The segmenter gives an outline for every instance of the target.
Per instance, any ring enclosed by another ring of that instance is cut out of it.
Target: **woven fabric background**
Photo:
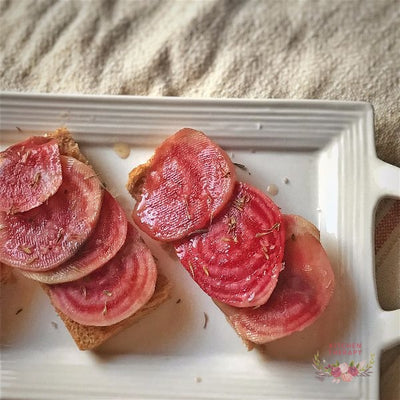
[[[396,0],[282,0],[226,1],[220,0],[200,1],[58,0],[0,0],[0,90],[69,93],[119,94],[166,96],[317,99],[360,100],[372,102],[376,113],[375,127],[377,154],[382,160],[400,166],[400,2]],[[400,201],[384,200],[378,208],[376,219],[376,268],[378,295],[383,309],[399,309],[400,253]],[[400,399],[400,352],[398,347],[385,353],[382,358],[381,397],[385,399]]]

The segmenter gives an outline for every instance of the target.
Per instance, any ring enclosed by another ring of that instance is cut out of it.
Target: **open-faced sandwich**
[[[280,210],[267,195],[247,183],[237,181],[234,166],[226,153],[203,133],[186,127],[176,133],[161,144],[147,163],[139,166],[130,172],[127,188],[136,201],[132,216],[138,227],[156,240],[169,243],[174,249],[183,266],[205,293],[209,295],[223,312],[231,325],[250,348],[255,344],[263,344],[303,329],[317,319],[327,306],[334,289],[334,277],[329,260],[319,240],[319,231],[313,224],[298,216],[281,214]]]
[[[141,238],[137,230],[128,220],[120,205],[106,189],[70,134],[66,129],[60,129],[44,136],[34,136],[12,146],[0,153],[0,261],[29,278],[39,282],[80,349],[93,349],[115,334],[131,324],[163,303],[169,297],[169,285],[166,278],[158,273],[156,264],[150,250]]]

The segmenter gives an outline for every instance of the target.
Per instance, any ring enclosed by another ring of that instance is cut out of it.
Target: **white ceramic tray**
[[[18,399],[317,399],[373,399],[378,397],[380,351],[399,340],[400,311],[384,312],[378,304],[374,278],[373,235],[374,210],[380,197],[387,195],[398,196],[400,174],[398,169],[377,159],[374,151],[373,112],[370,104],[311,101],[193,100],[195,99],[43,95],[3,93],[1,97],[1,142],[2,148],[33,133],[41,133],[65,125],[72,131],[92,163],[129,213],[133,203],[124,188],[128,172],[136,165],[145,161],[164,138],[184,126],[196,128],[207,133],[230,153],[234,162],[245,164],[252,174],[239,170],[239,176],[265,191],[268,184],[275,183],[280,191],[274,199],[285,213],[297,213],[309,219],[320,228],[322,241],[334,266],[337,287],[333,300],[324,315],[310,328],[266,346],[265,353],[248,352],[214,304],[191,280],[187,273],[157,244],[146,238],[165,273],[174,285],[172,299],[151,315],[112,339],[95,352],[79,352],[62,323],[37,285],[21,277],[1,288],[1,398]],[[311,365],[313,355],[318,349],[327,361],[368,359],[371,353],[377,354],[372,376],[334,385],[329,378],[319,383]],[[358,343],[363,347],[361,356],[329,356],[329,348],[337,343]],[[121,160],[111,147],[121,140],[132,147],[129,159]],[[203,330],[204,312],[209,316],[208,326]]]

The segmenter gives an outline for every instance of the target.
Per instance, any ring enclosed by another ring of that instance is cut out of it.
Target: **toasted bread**
[[[4,284],[8,283],[11,279],[13,275],[12,272],[12,267],[9,266],[0,262],[0,284]]]
[[[135,200],[139,200],[141,197],[141,192],[144,181],[145,182],[147,173],[152,161],[151,157],[147,162],[136,167],[130,172],[128,182],[126,186],[130,194]],[[307,233],[311,235],[320,242],[320,232],[315,226],[305,219],[296,215],[289,216],[294,220],[296,229],[293,233],[297,235]],[[251,350],[254,348],[260,348],[264,345],[255,343],[240,334],[226,312],[224,310],[219,302],[213,299],[214,302],[224,314],[228,322],[242,340],[247,349]],[[162,248],[175,254],[174,247],[169,243],[162,243]]]
[[[160,274],[159,274],[157,279],[155,291],[151,299],[139,311],[122,321],[118,323],[108,326],[88,326],[80,324],[72,320],[59,310],[55,308],[58,314],[63,321],[66,327],[80,350],[90,350],[97,347],[113,336],[129,326],[139,321],[141,318],[150,313],[170,297],[170,285],[166,277]],[[48,285],[42,284],[41,285],[46,294],[49,295]]]
[[[165,276],[158,274],[155,291],[151,299],[141,309],[131,316],[120,322],[109,326],[88,326],[77,323],[69,318],[56,308],[57,313],[63,321],[80,350],[87,350],[96,348],[108,339],[145,316],[155,309],[170,297],[170,284]],[[81,152],[78,145],[74,140],[68,130],[64,128],[60,128],[55,131],[46,135],[57,140],[60,148],[61,155],[71,156],[83,162],[88,163],[87,159]],[[49,291],[45,284],[40,285],[48,295]]]
[[[141,198],[141,188],[146,177],[147,172],[149,166],[151,162],[150,158],[146,163],[140,165],[131,170],[126,187],[129,192],[134,199],[137,200]],[[163,249],[172,255],[178,262],[178,258],[176,256],[174,248],[170,243],[162,243],[161,245]],[[241,337],[239,333],[236,332],[241,339],[242,339],[243,343],[249,351],[258,346],[245,338]],[[231,323],[228,317],[225,315],[228,323],[235,329]],[[218,302],[214,302],[218,307]],[[225,314],[222,309],[220,310]]]
[[[129,173],[128,182],[126,186],[127,189],[131,195],[135,200],[140,200],[141,195],[140,194],[148,169],[151,163],[152,159],[150,159],[144,164],[142,164],[136,167]]]

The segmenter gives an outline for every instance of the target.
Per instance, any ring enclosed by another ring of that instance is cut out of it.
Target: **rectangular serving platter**
[[[248,171],[238,169],[238,178],[255,185],[265,192],[269,184],[276,184],[280,190],[274,199],[284,213],[299,214],[313,222],[321,230],[321,240],[333,265],[337,282],[335,294],[327,310],[317,322],[303,331],[265,346],[262,350],[248,351],[212,301],[196,285],[176,260],[163,247],[144,236],[173,286],[171,299],[157,310],[91,353],[79,351],[39,286],[15,273],[12,281],[0,287],[1,327],[1,399],[252,399],[374,399],[378,397],[379,381],[379,357],[381,350],[398,340],[399,312],[383,312],[378,303],[374,282],[373,221],[377,201],[384,195],[395,196],[399,170],[375,158],[373,112],[370,104],[351,102],[252,100],[207,100],[176,98],[151,98],[124,96],[55,95],[3,93],[1,97],[1,149],[32,134],[43,134],[64,125],[71,131],[92,164],[129,214],[134,202],[124,188],[129,171],[149,158],[157,145],[168,136],[184,126],[202,130],[225,149],[235,162],[246,165]],[[368,360],[373,353],[376,359],[371,376],[334,385],[329,377],[322,382],[316,379],[311,359],[318,350],[325,362]],[[361,345],[361,355],[331,356],[329,350],[338,343]],[[128,159],[121,159],[112,148],[116,142],[126,143],[131,149]],[[205,313],[209,321],[204,328]]]

